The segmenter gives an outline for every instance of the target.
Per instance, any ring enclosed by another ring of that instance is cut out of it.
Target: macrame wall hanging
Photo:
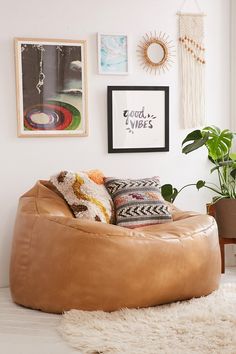
[[[179,18],[179,37],[181,72],[182,100],[182,115],[184,128],[193,128],[205,125],[205,58],[204,35],[204,16],[197,1],[197,0],[194,1],[198,9],[198,13],[186,13],[182,12],[183,7],[185,6],[186,0],[182,4],[181,10],[178,12]]]

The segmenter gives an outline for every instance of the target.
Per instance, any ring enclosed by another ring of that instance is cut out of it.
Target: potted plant
[[[197,189],[206,188],[212,190],[215,194],[212,201],[210,209],[210,213],[214,215],[218,224],[219,232],[222,237],[228,237],[232,238],[236,237],[236,153],[232,153],[232,145],[235,133],[227,129],[221,130],[215,126],[208,126],[201,130],[195,130],[188,134],[182,143],[182,151],[184,154],[188,154],[202,147],[205,147],[212,166],[210,173],[216,173],[218,178],[218,184],[211,183],[201,180],[184,186],[179,190],[170,184],[166,184],[161,187],[163,197],[168,201],[173,202],[179,193],[185,188],[191,186],[196,186]]]

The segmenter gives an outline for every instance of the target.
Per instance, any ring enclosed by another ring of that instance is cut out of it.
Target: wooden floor
[[[0,291],[0,353],[3,354],[82,354],[67,345],[58,334],[56,329],[60,321],[61,317],[60,315],[54,315],[40,312],[40,311],[29,310],[13,304],[10,297],[10,293],[8,288],[2,288]],[[236,267],[232,267],[230,268],[226,268],[226,273],[222,277],[222,283],[229,282],[229,283],[236,282]]]
[[[68,346],[61,338],[57,332],[56,328],[57,328],[61,318],[61,315],[57,315],[49,314],[38,311],[31,310],[18,306],[11,301],[9,289],[3,287],[0,291],[0,353],[3,354],[82,354]]]

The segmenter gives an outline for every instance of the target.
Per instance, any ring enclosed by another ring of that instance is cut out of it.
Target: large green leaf
[[[230,130],[226,129],[221,131],[220,129],[214,126],[210,126],[212,127],[206,127],[202,130],[202,134],[209,134],[206,143],[206,145],[208,149],[209,156],[214,160],[219,160],[224,158],[224,157],[229,155],[230,149],[232,144],[233,136],[234,135]]]
[[[197,140],[202,138],[202,134],[200,130],[197,130],[193,131],[187,135],[185,139],[183,140],[182,145],[187,142],[190,141]]]
[[[212,126],[208,126],[202,129],[202,133],[206,133],[209,132],[213,134],[219,135],[221,131],[220,130],[219,128],[213,125]]]
[[[182,146],[187,142],[192,141],[192,143],[186,145],[182,148],[182,152],[186,154],[187,154],[205,145],[208,139],[209,135],[209,133],[207,133],[203,135],[202,134],[200,130],[196,130],[187,135],[187,137],[183,140],[182,145]]]
[[[183,153],[187,154],[205,145],[208,150],[208,155],[212,162],[223,159],[229,155],[234,133],[227,129],[221,131],[218,127],[214,126],[206,126],[202,131],[196,130],[188,134],[186,138],[182,141],[182,146],[185,145],[182,149]],[[236,158],[236,156],[232,157]]]

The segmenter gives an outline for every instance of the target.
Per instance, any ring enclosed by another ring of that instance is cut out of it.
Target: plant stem
[[[196,186],[196,183],[191,183],[193,184],[188,184],[182,187],[178,192],[178,194],[184,189],[187,187],[192,186]]]
[[[223,196],[225,194],[221,192],[220,191],[205,184],[204,187],[215,192],[215,193],[219,194]]]

